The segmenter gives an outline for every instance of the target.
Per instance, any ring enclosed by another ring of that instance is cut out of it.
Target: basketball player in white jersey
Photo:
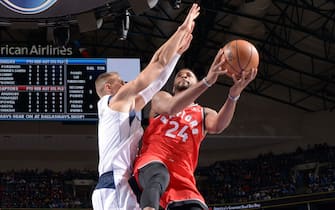
[[[99,75],[95,83],[97,93],[100,98],[98,105],[98,115],[99,119],[98,132],[99,166],[98,164],[99,180],[92,196],[92,202],[94,210],[134,210],[139,208],[136,198],[128,183],[131,174],[133,169],[133,162],[137,153],[138,145],[143,133],[139,116],[138,114],[151,99],[153,95],[163,87],[171,74],[180,56],[189,46],[192,39],[192,33],[194,26],[194,20],[199,15],[200,9],[197,4],[193,4],[184,22],[170,38],[156,52],[147,67],[140,73],[136,79],[125,84],[116,72],[109,72]]]

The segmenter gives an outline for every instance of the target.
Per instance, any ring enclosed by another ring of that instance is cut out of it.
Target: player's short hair
[[[97,95],[101,98],[104,94],[104,87],[105,83],[109,81],[113,76],[118,76],[120,75],[116,72],[106,72],[101,74],[96,78],[95,82],[95,86]]]

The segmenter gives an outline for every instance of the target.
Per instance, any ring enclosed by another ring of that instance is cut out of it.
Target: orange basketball
[[[243,71],[251,71],[252,68],[257,68],[259,64],[259,55],[257,50],[255,46],[249,42],[245,40],[233,40],[226,44],[223,49],[224,51],[224,55],[226,60],[224,66],[228,71],[227,74],[228,76],[232,77],[232,74],[236,74],[235,75],[238,80],[240,78]]]

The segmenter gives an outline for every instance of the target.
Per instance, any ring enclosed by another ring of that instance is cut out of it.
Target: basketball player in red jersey
[[[257,73],[257,68],[248,73],[242,73],[242,77],[238,80],[233,76],[234,83],[224,104],[218,112],[212,109],[195,104],[194,101],[207,89],[217,81],[218,76],[226,74],[227,70],[222,69],[222,66],[225,62],[222,49],[220,49],[213,62],[206,77],[198,83],[195,73],[188,69],[183,69],[178,72],[175,77],[173,90],[174,96],[164,91],[160,91],[153,97],[151,107],[151,116],[149,126],[147,127],[142,140],[142,147],[134,165],[134,175],[139,191],[138,198],[140,202],[140,207],[145,210],[157,210],[160,206],[169,210],[195,210],[208,209],[204,199],[197,189],[194,174],[197,164],[200,145],[206,134],[216,134],[220,133],[229,125],[232,120],[238,98],[243,90],[255,77]]]

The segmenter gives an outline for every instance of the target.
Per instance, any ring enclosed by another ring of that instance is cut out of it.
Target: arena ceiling
[[[23,44],[50,43],[52,40],[48,34],[50,30],[59,27],[70,29],[70,38],[69,45],[80,44],[80,48],[86,48],[92,57],[141,57],[142,66],[146,65],[155,51],[173,33],[183,20],[193,2],[198,2],[201,7],[201,14],[197,21],[192,44],[181,60],[179,66],[192,68],[200,78],[205,75],[218,49],[232,39],[245,39],[255,44],[260,54],[260,61],[259,72],[256,79],[246,88],[248,93],[258,95],[308,112],[327,111],[335,111],[335,2],[326,0],[204,0],[197,1],[189,0],[160,0],[154,8],[140,12],[136,11],[136,6],[124,0],[112,0],[96,8],[77,14],[58,16],[50,18],[4,17],[0,14],[0,39],[2,43],[11,44]],[[223,86],[231,86],[231,80],[227,78],[221,78],[216,85]],[[126,23],[127,16],[125,11],[129,11],[129,29],[122,28],[122,22]],[[180,8],[173,7],[180,2]],[[79,20],[80,14],[84,22]]]

